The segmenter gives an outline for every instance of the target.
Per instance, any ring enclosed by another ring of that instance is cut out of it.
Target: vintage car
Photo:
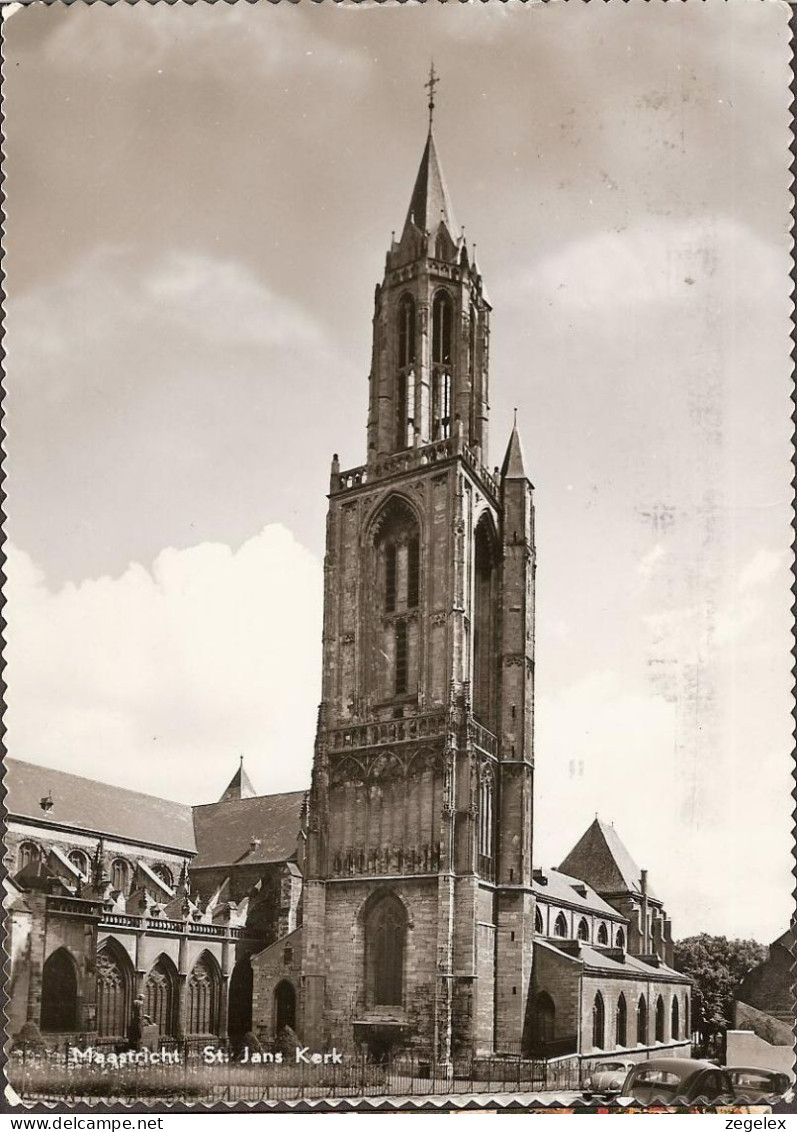
[[[766,1097],[784,1095],[792,1087],[790,1076],[786,1073],[768,1069],[749,1067],[733,1066],[726,1069],[727,1074],[732,1084],[737,1098],[754,1101]]]
[[[582,1091],[585,1099],[590,1100],[594,1097],[602,1098],[619,1095],[630,1070],[635,1063],[631,1060],[611,1060],[603,1062],[597,1062],[584,1080]]]
[[[693,1059],[671,1058],[654,1058],[636,1064],[630,1069],[621,1091],[622,1099],[631,1103],[652,1104],[673,1104],[677,1102],[695,1103],[699,1102],[712,1103],[732,1101],[736,1098],[733,1086],[725,1070],[707,1061]]]

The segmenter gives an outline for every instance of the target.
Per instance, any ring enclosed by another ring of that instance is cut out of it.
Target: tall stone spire
[[[422,232],[427,230],[434,235],[441,222],[444,223],[450,236],[456,241],[459,234],[435,145],[431,124],[415,183],[405,223],[405,231],[408,226],[413,225]]]

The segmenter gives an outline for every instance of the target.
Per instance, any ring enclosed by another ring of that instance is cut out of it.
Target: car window
[[[610,1072],[624,1071],[626,1067],[624,1063],[620,1062],[607,1062],[598,1067],[598,1071],[603,1070]]]
[[[762,1090],[764,1092],[773,1090],[773,1082],[770,1074],[756,1072],[742,1071],[730,1072],[729,1074],[736,1085],[747,1088]]]
[[[725,1095],[729,1092],[729,1088],[724,1076],[721,1072],[715,1071],[708,1071],[701,1075],[692,1091],[694,1096],[700,1097],[709,1100]]]
[[[676,1074],[662,1069],[646,1068],[639,1071],[634,1077],[634,1082],[645,1085],[650,1085],[665,1086],[674,1090],[679,1085],[680,1077]]]

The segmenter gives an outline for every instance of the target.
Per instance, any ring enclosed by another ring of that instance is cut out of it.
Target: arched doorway
[[[277,986],[274,993],[275,1003],[275,1031],[277,1035],[287,1026],[295,1030],[296,1018],[296,994],[292,983],[287,980],[282,980]]]
[[[544,1053],[547,1047],[554,1041],[555,1031],[555,1003],[549,994],[543,991],[538,993],[533,999],[531,1021],[531,1039],[532,1053]]]
[[[133,983],[134,975],[131,962],[124,949],[110,938],[102,945],[97,954],[96,964],[97,978],[97,1026],[100,1036],[122,1038],[126,1036],[132,1013]]]
[[[71,1032],[77,1029],[77,972],[75,962],[65,948],[60,948],[47,959],[44,965],[42,975],[41,1030],[48,1032]]]
[[[158,1027],[160,1037],[176,1037],[176,1027],[175,1010],[176,996],[175,992],[177,973],[173,963],[168,957],[163,955],[158,958],[147,976],[144,993],[145,1001],[144,1012]]]
[[[228,1026],[230,1037],[234,1039],[242,1036],[252,1030],[252,1012],[253,972],[249,955],[237,962],[231,974],[229,993]]]

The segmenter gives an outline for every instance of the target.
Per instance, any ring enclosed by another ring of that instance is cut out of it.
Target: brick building
[[[617,1011],[656,1011],[655,1041],[681,1044],[689,990],[669,966],[670,924],[612,828],[596,822],[571,852],[561,874],[532,874],[535,548],[533,492],[516,423],[500,469],[488,470],[490,302],[472,251],[456,223],[439,163],[431,123],[401,236],[390,245],[374,305],[366,464],[344,471],[333,457],[327,526],[322,688],[308,817],[303,928],[290,953],[301,947],[301,1020],[306,1041],[324,1045],[364,1041],[375,1053],[397,1044],[423,1046],[444,1063],[464,1052],[524,1052],[554,1043],[574,1049],[613,1048],[607,1028]],[[255,961],[267,989],[288,965],[268,952]],[[584,891],[587,915],[577,922],[573,913]],[[613,1027],[632,1046],[630,1021]],[[648,1038],[641,1019],[632,1036]]]
[[[79,1030],[110,1038],[123,1033],[133,993],[143,993],[164,1034],[237,1036],[252,1027],[267,1041],[289,1024],[315,1049],[416,1047],[445,1063],[469,1053],[601,1056],[610,1052],[689,1051],[689,984],[671,968],[672,931],[660,902],[612,828],[596,819],[558,869],[532,869],[534,742],[534,502],[516,424],[500,468],[488,469],[490,303],[475,257],[455,222],[430,127],[401,237],[391,243],[375,297],[366,463],[346,471],[332,458],[325,562],[322,688],[310,791],[257,797],[241,765],[217,803],[190,808],[16,762],[9,771],[13,1029],[28,1017],[57,1032]]]
[[[47,1035],[84,1035],[91,1040],[115,1042],[125,1039],[135,997],[144,997],[144,1009],[164,1038],[197,1039],[236,1037],[251,1027],[252,971],[249,957],[296,925],[301,891],[300,858],[303,793],[256,798],[241,766],[218,803],[194,808],[9,758],[5,763],[8,817],[5,861],[9,874],[6,908],[11,960],[9,1017],[12,1034],[30,1019]]]

